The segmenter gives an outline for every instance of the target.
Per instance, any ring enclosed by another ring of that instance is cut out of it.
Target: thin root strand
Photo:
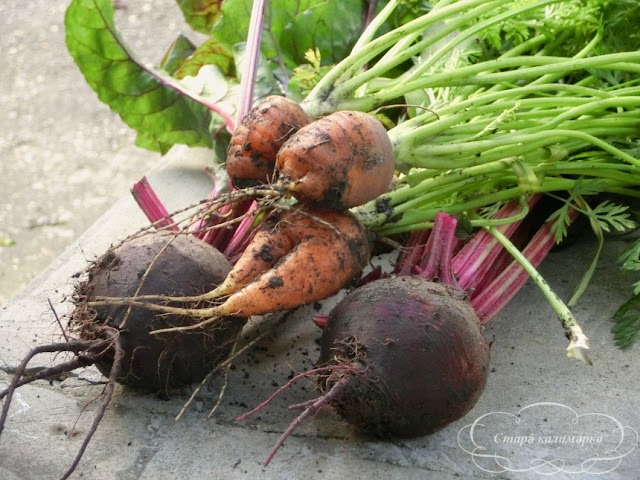
[[[116,337],[114,341],[114,358],[107,385],[105,388],[105,394],[91,426],[72,464],[67,471],[61,478],[61,480],[66,480],[73,472],[76,468],[85,452],[88,445],[96,431],[98,426],[102,419],[112,399],[115,390],[116,380],[120,374],[122,367],[122,361],[125,355],[124,350],[120,342],[120,339]]]
[[[329,371],[344,370],[352,369],[352,367],[345,365],[333,365],[331,366],[319,367],[299,374],[292,378],[284,385],[279,388],[266,400],[250,411],[236,418],[236,421],[242,421],[251,415],[259,411],[270,403],[280,394],[300,379],[317,374],[321,374]],[[312,400],[309,402],[313,402],[316,400]],[[309,403],[308,401],[303,403]]]
[[[284,442],[297,427],[308,417],[316,413],[322,408],[330,404],[334,399],[342,394],[349,384],[351,380],[349,375],[344,375],[333,386],[327,393],[310,402],[309,406],[296,418],[282,434],[268,455],[263,465],[267,466],[275,455]]]
[[[94,363],[93,357],[79,356],[74,359],[48,368],[44,368],[32,374],[24,375],[19,379],[16,385],[16,389],[20,387],[38,380],[47,379],[60,375],[60,374],[72,371],[78,368],[85,367]],[[8,388],[0,392],[0,400],[9,394],[9,388]]]
[[[5,425],[14,391],[18,387],[23,376],[26,368],[31,359],[37,355],[42,353],[65,352],[65,351],[77,353],[97,347],[109,340],[100,339],[100,340],[81,341],[81,340],[44,345],[36,347],[27,354],[18,367],[8,388],[2,392],[2,397],[6,397],[2,412],[0,416],[0,435],[1,435]]]

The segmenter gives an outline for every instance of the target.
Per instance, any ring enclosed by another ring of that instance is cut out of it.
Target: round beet
[[[72,464],[62,478],[68,478],[77,466],[113,397],[116,382],[150,391],[165,397],[170,389],[200,381],[230,356],[237,338],[246,322],[246,318],[222,317],[201,327],[199,317],[162,314],[150,309],[121,302],[93,302],[98,297],[114,297],[123,298],[147,296],[149,302],[172,296],[193,296],[213,289],[225,278],[231,268],[229,261],[215,248],[190,235],[159,234],[129,240],[118,247],[109,250],[88,268],[87,279],[75,287],[75,310],[70,314],[68,330],[64,332],[64,341],[36,347],[30,351],[20,364],[8,388],[0,392],[0,397],[4,402],[0,416],[0,435],[8,417],[9,407],[16,388],[29,383],[93,364],[108,378],[103,397],[92,424]],[[27,375],[27,365],[39,353],[69,352],[75,355],[69,360]],[[189,327],[185,330],[154,333],[158,329]],[[193,303],[192,309],[201,306]]]
[[[332,311],[322,335],[320,364],[326,366],[343,364],[354,366],[353,373],[336,371],[320,382],[321,390],[328,392],[342,379],[349,377],[331,404],[344,419],[364,431],[380,436],[418,436],[432,433],[461,417],[472,408],[483,391],[489,371],[489,348],[476,315],[463,292],[452,287],[428,281],[418,276],[400,276],[370,282],[348,294]]]
[[[484,337],[480,323],[464,292],[454,287],[432,282],[419,276],[399,276],[372,281],[353,290],[332,310],[323,326],[318,367],[294,377],[268,400],[237,419],[243,419],[259,410],[279,393],[299,379],[313,375],[320,379],[318,384],[322,393],[319,397],[290,407],[303,410],[283,433],[267,457],[265,465],[269,463],[285,440],[301,423],[324,407],[331,406],[348,422],[360,430],[383,438],[420,436],[432,433],[465,415],[474,405],[483,391],[489,371],[489,346]]]
[[[223,318],[213,324],[191,330],[154,334],[150,332],[163,328],[180,327],[197,323],[200,319],[191,317],[163,314],[141,307],[129,307],[125,305],[110,305],[86,306],[97,297],[133,297],[142,295],[191,296],[211,290],[224,280],[231,268],[229,261],[216,249],[190,235],[171,236],[154,234],[129,241],[118,248],[108,252],[93,265],[86,280],[76,288],[78,302],[70,320],[84,340],[102,336],[101,327],[108,326],[116,330],[124,353],[118,383],[164,394],[170,389],[200,381],[221,361],[229,355],[233,343],[245,323],[244,319],[232,317]],[[98,357],[95,364],[106,377],[111,371],[114,353],[111,348]],[[197,308],[197,304],[189,307]]]

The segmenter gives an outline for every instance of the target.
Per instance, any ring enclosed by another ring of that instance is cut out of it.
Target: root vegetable
[[[267,182],[273,179],[276,156],[283,143],[302,126],[308,124],[311,120],[296,102],[281,96],[270,96],[245,116],[231,138],[227,156],[226,169],[236,187],[241,188]]]
[[[319,208],[341,210],[364,204],[387,191],[394,174],[394,158],[391,144],[383,125],[372,116],[365,113],[352,111],[339,111],[318,120],[302,128],[289,139],[280,149],[276,161],[281,183],[292,182],[288,189],[300,202]]]
[[[330,403],[345,420],[362,430],[380,436],[418,436],[432,433],[464,415],[473,407],[483,390],[489,371],[489,348],[476,315],[464,293],[456,288],[428,281],[418,276],[404,276],[374,281],[353,291],[331,313],[321,339],[320,365],[351,365],[354,372],[330,375],[319,383],[325,393],[339,387],[343,391]],[[341,383],[341,377],[347,377],[348,381]]]
[[[412,437],[433,433],[466,414],[474,405],[483,391],[489,371],[489,346],[484,337],[481,324],[465,292],[459,289],[451,271],[451,260],[455,242],[456,219],[442,213],[437,215],[433,230],[425,247],[424,258],[415,257],[420,264],[419,275],[386,276],[366,283],[352,291],[320,323],[323,327],[318,368],[312,372],[319,377],[318,386],[323,393],[320,397],[289,408],[303,410],[284,432],[267,458],[267,464],[285,440],[300,423],[323,407],[331,406],[347,421],[361,431],[381,437]],[[261,405],[241,418],[256,411]]]
[[[218,284],[225,278],[231,267],[227,259],[217,250],[192,236],[182,235],[175,237],[155,234],[126,243],[119,249],[104,256],[90,271],[88,280],[80,285],[77,291],[82,297],[71,317],[71,324],[80,329],[81,338],[99,338],[103,325],[115,329],[124,352],[122,373],[117,378],[119,383],[151,391],[167,393],[170,389],[199,381],[218,363],[226,358],[236,336],[245,324],[237,319],[223,319],[214,327],[194,329],[179,335],[152,335],[153,331],[163,328],[194,324],[193,318],[184,316],[158,315],[147,309],[123,306],[88,306],[96,296],[135,296],[148,294],[187,295],[206,290]],[[112,367],[112,355],[106,353],[97,359],[96,365],[107,377]]]
[[[317,375],[322,396],[289,408],[303,410],[284,432],[264,462],[268,464],[282,444],[298,425],[322,408],[331,406],[348,422],[361,431],[383,438],[412,437],[430,434],[465,415],[475,404],[483,390],[489,373],[489,348],[476,315],[464,293],[457,288],[432,282],[418,276],[401,276],[372,281],[348,294],[332,311],[323,330],[319,367],[300,376]]]
[[[244,284],[249,276],[239,273],[245,265],[242,256],[228,278],[243,277],[242,281],[234,286],[229,285],[229,290],[234,292],[220,308],[226,314],[237,312],[244,316],[275,312],[319,301],[336,293],[348,283],[357,279],[370,257],[370,246],[367,233],[355,218],[347,212],[319,211],[297,211],[293,210],[277,218],[275,223],[271,222],[271,231],[287,245],[291,246],[290,250],[283,249],[278,252],[286,253],[281,258],[269,257],[277,262],[274,267],[257,276],[249,283]],[[264,260],[265,249],[261,248],[256,256],[254,248],[248,247],[243,256]],[[274,251],[270,250],[268,255],[274,255]]]
[[[216,249],[190,235],[154,234],[129,241],[105,254],[88,270],[88,278],[76,288],[76,306],[71,315],[64,342],[36,347],[27,355],[18,368],[9,387],[0,393],[0,399],[5,398],[0,421],[0,435],[6,422],[12,398],[16,388],[39,379],[45,379],[77,368],[94,364],[109,379],[103,399],[92,424],[73,463],[62,478],[67,478],[76,468],[112,398],[116,382],[167,396],[170,389],[200,381],[220,363],[227,359],[246,321],[236,318],[223,318],[214,325],[192,329],[188,332],[152,335],[154,330],[175,326],[193,325],[194,321],[191,316],[159,315],[148,309],[118,305],[91,305],[91,300],[97,295],[134,296],[140,294],[191,295],[210,289],[223,280],[231,267],[227,259]],[[75,356],[72,360],[28,374],[27,366],[34,357],[44,352],[72,352]]]
[[[245,116],[231,138],[227,156],[226,169],[236,187],[243,188],[271,182],[275,190],[290,193],[301,202],[316,208],[342,210],[363,204],[387,191],[393,176],[395,167],[393,150],[387,132],[380,122],[369,114],[353,111],[340,111],[314,121],[310,119],[298,104],[282,96],[271,96]]]

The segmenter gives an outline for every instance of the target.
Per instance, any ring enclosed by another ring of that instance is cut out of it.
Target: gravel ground
[[[0,2],[0,50],[5,55],[0,75],[0,206],[0,304],[5,303],[66,248],[138,180],[162,160],[161,155],[134,147],[135,133],[101,102],[88,86],[67,51],[65,43],[64,16],[69,0],[35,0],[28,2]],[[166,49],[179,33],[186,33],[194,42],[199,40],[185,24],[175,0],[133,1],[129,0],[125,8],[116,11],[116,25],[133,51],[144,61],[158,63]]]

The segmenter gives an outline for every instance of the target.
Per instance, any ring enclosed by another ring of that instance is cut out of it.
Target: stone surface
[[[142,177],[162,161],[161,155],[135,147],[135,134],[119,117],[100,101],[84,79],[67,51],[65,43],[64,14],[69,0],[34,0],[27,2],[0,2],[0,49],[3,53],[3,64],[0,76],[0,219],[0,304],[5,303],[59,255]],[[131,49],[142,61],[158,63],[166,50],[179,33],[185,33],[196,43],[203,38],[186,27],[176,2],[169,0],[147,0],[127,3],[127,9],[116,10],[116,25]]]

